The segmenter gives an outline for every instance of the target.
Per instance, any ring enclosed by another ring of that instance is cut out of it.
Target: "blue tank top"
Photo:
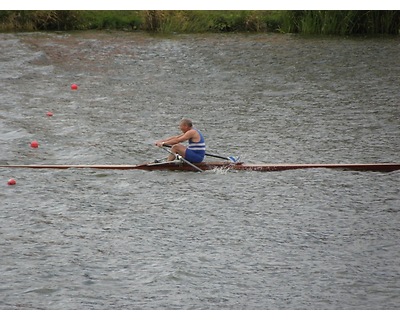
[[[201,132],[198,130],[194,128],[199,134],[200,136],[200,141],[198,142],[193,142],[192,139],[189,139],[188,149],[195,151],[201,151],[205,152],[206,147],[204,138]]]

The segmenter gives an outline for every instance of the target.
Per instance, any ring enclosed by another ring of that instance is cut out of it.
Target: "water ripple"
[[[398,239],[400,234],[399,173],[354,172],[319,169],[264,173],[221,170],[200,173],[78,170],[20,170],[1,168],[0,173],[1,264],[0,309],[397,309],[400,286]],[[205,134],[212,154],[239,156],[246,162],[293,163],[398,162],[400,118],[399,107],[398,42],[392,39],[342,39],[324,38],[304,39],[289,35],[177,35],[170,38],[160,38],[138,33],[79,33],[69,34],[0,34],[2,90],[0,94],[0,163],[107,164],[133,164],[166,156],[152,145],[154,140],[177,132],[177,123],[182,116],[192,117]],[[40,141],[39,149],[32,149],[28,146],[33,139]],[[17,181],[16,186],[7,186],[6,181],[13,176]],[[79,84],[78,91],[71,91],[69,85],[74,82]],[[47,110],[55,113],[53,117],[46,117]]]

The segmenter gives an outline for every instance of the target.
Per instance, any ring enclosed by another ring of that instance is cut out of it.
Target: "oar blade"
[[[234,163],[239,162],[240,157],[236,157],[231,156],[227,157],[229,161],[230,161]]]

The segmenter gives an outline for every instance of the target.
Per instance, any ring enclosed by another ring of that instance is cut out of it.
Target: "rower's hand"
[[[156,141],[155,144],[157,147],[162,147],[163,145],[163,141]]]

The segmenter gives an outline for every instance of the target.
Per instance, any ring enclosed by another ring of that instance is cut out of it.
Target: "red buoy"
[[[37,141],[35,140],[31,142],[31,147],[34,148],[38,148],[39,145]]]
[[[45,114],[49,117],[53,116],[53,113],[49,111],[50,112],[48,112]]]
[[[71,87],[72,90],[77,90],[78,88],[77,84],[72,84]]]
[[[14,179],[9,179],[8,181],[8,185],[15,185],[16,184],[16,180]]]

